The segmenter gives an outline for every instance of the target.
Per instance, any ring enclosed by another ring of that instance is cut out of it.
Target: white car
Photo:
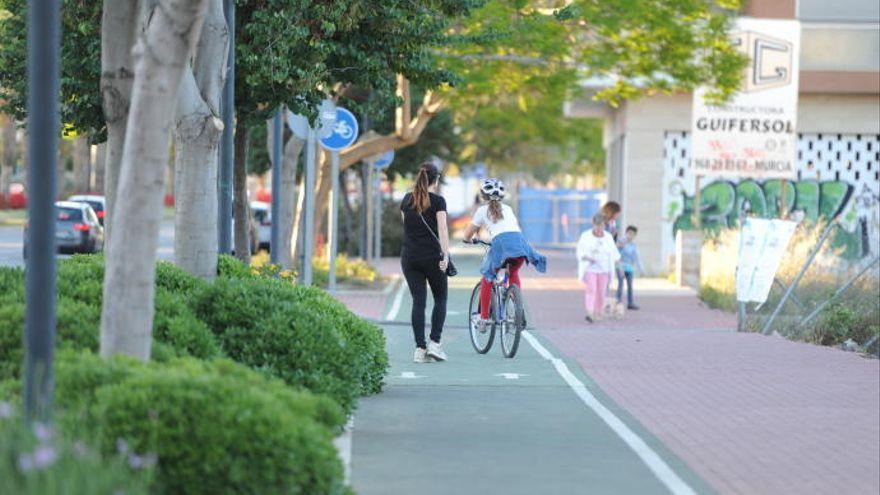
[[[258,249],[270,250],[271,230],[271,204],[266,202],[252,201],[250,204],[251,211],[257,225],[257,231]]]
[[[104,226],[106,204],[105,197],[101,195],[75,195],[68,198],[68,201],[72,202],[85,203],[90,205],[96,214],[101,225]]]

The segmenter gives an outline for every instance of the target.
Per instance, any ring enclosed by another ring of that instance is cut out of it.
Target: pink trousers
[[[605,298],[607,287],[610,280],[610,273],[585,272],[583,281],[585,285],[584,303],[587,314],[591,316],[601,316],[604,310]]]

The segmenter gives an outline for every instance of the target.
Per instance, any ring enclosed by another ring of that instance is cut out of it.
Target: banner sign
[[[800,23],[796,21],[740,18],[732,35],[735,45],[750,58],[740,90],[729,102],[720,106],[708,106],[704,99],[706,88],[699,88],[694,92],[692,122],[691,166],[697,175],[794,179],[796,175],[796,131],[799,76]]]
[[[741,234],[737,267],[736,282],[737,300],[741,302],[751,302],[762,303],[766,301],[783,256],[796,227],[797,223],[793,221],[774,219],[747,218],[743,224]]]

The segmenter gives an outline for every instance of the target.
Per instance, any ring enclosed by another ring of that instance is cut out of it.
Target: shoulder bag
[[[435,239],[437,241],[441,251],[441,259],[442,257],[442,244],[437,234],[430,227],[423,215],[419,213],[420,218],[427,229]],[[448,259],[448,262],[446,270],[446,275],[449,277],[455,277],[458,273],[457,269],[453,263],[450,255]]]

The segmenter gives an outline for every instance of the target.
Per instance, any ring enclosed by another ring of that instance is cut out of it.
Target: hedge
[[[208,362],[187,358],[174,359],[166,363],[143,363],[122,357],[106,360],[87,352],[66,351],[58,354],[56,403],[60,412],[59,421],[67,431],[88,432],[106,456],[117,455],[118,451],[157,455],[155,491],[160,493],[214,494],[219,493],[279,493],[326,494],[347,493],[341,464],[332,445],[332,437],[346,419],[339,408],[332,400],[303,391],[295,391],[283,384],[228,360]]]
[[[331,396],[348,411],[352,410],[358,397],[379,391],[388,366],[381,330],[355,316],[325,293],[316,288],[296,286],[277,279],[220,277],[215,283],[199,288],[192,295],[190,304],[197,316],[214,331],[227,355],[235,360],[283,379],[287,383]]]

